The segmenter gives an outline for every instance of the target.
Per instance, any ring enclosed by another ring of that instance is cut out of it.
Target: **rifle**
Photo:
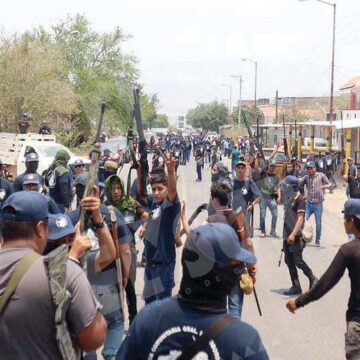
[[[282,266],[281,265],[282,259],[284,251],[283,247],[281,250],[280,260],[279,258],[278,267]]]
[[[290,161],[291,159],[288,149],[288,145],[286,136],[285,123],[285,117],[283,114],[282,118],[283,128],[283,136],[284,134],[283,141],[284,151],[286,155],[287,159],[287,161]]]
[[[99,143],[100,141],[102,127],[103,123],[103,119],[106,105],[105,102],[102,102],[101,107],[101,112],[98,124],[97,131],[95,139],[95,143]]]
[[[71,295],[66,288],[66,266],[68,254],[68,246],[64,244],[60,246],[45,256],[43,260],[47,277],[49,281],[49,288],[52,300],[55,307],[55,337],[62,359],[67,360],[75,360],[77,357],[75,352],[66,320],[66,314],[71,301]]]
[[[117,221],[114,209],[111,205],[107,208],[109,209],[112,227],[112,235],[116,251],[116,257],[115,262],[116,268],[117,278],[119,289],[119,297],[122,315],[124,320],[125,318],[124,307],[124,293],[123,280],[121,262],[119,245],[118,240]]]
[[[101,111],[95,141],[93,149],[91,153],[91,162],[89,168],[89,177],[87,183],[85,187],[84,194],[83,196],[86,197],[90,195],[93,189],[93,187],[96,183],[98,176],[99,162],[99,158],[101,153],[100,146],[96,141],[100,136],[102,127],[104,114],[105,110],[105,103],[101,103]],[[85,233],[86,229],[90,227],[90,218],[89,214],[86,214],[80,207],[80,215],[79,219],[80,223],[80,229],[81,233]],[[82,266],[85,271],[86,269],[86,253],[80,260]]]
[[[134,150],[134,146],[133,142],[134,138],[133,129],[133,124],[134,120],[133,117],[132,117],[127,136],[127,141],[129,150],[132,163],[132,165],[129,170],[127,180],[127,195],[129,195],[131,186],[131,174],[133,169],[137,169],[139,165],[138,164]]]
[[[298,155],[298,146],[297,131],[297,121],[295,118],[295,133],[294,148],[293,154],[297,159]]]
[[[207,203],[203,203],[203,204],[197,207],[191,216],[188,220],[189,225],[191,225],[193,222],[201,212],[207,209],[208,205]],[[180,237],[184,235],[185,234],[185,230],[183,228],[180,233]]]
[[[248,134],[250,138],[253,137],[253,132],[252,134],[251,128],[248,122],[247,123],[246,114],[244,111],[244,123],[246,128],[248,132]]]
[[[141,113],[140,102],[140,89],[133,89],[134,101],[134,114],[137,126],[139,137],[139,151],[140,157],[141,179],[141,186],[140,197],[147,197],[146,182],[149,171],[149,167],[147,159],[147,144],[144,135],[142,119]]]

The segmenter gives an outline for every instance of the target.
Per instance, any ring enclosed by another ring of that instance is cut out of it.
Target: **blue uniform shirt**
[[[167,263],[167,264],[175,262],[176,257],[175,246],[175,239],[176,227],[179,220],[181,206],[178,196],[176,199],[172,202],[166,198],[160,205],[156,204],[154,200],[152,200],[148,203],[151,210],[151,213],[146,227],[145,238],[145,247],[146,259],[149,264],[154,263]]]
[[[56,204],[61,205],[68,207],[71,205],[72,199],[72,192],[71,179],[72,177],[70,172],[65,172],[65,173],[61,175],[58,171],[55,171],[55,175],[54,179],[55,181],[53,185],[49,187],[49,193],[50,197],[54,200]],[[65,184],[67,191],[67,199],[63,199],[63,197],[61,191],[61,185],[59,184]]]
[[[199,336],[199,334],[225,313],[212,313],[193,309],[176,298],[168,298],[160,301],[156,301],[142,309],[137,315],[130,327],[128,335],[124,341],[116,357],[117,360],[174,359],[180,356],[183,350],[190,346]],[[253,327],[240,320],[236,320],[213,340],[199,355],[203,359],[215,360],[226,359],[236,359],[259,360],[269,359],[259,334]]]

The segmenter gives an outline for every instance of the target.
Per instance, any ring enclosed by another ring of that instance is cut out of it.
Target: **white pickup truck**
[[[38,173],[41,173],[51,165],[58,150],[65,149],[70,155],[69,165],[71,165],[78,159],[82,159],[86,165],[90,163],[90,161],[74,154],[66,147],[56,142],[56,137],[52,135],[24,134],[0,133],[0,158],[3,164],[6,165],[6,169],[12,176],[14,178],[25,171],[25,159],[26,155],[32,152],[36,152],[39,157],[39,162]]]

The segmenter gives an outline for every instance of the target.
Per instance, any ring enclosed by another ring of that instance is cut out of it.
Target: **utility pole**
[[[334,91],[334,75],[335,53],[335,45],[336,23],[336,3],[334,3],[324,0],[315,0],[326,5],[334,7],[333,8],[333,24],[332,45],[331,68],[331,80],[330,97],[329,116],[330,126],[328,129],[328,143],[330,150],[332,146],[331,141],[332,143],[332,123],[334,119],[334,107],[333,103]],[[307,0],[305,0],[298,0],[303,2]]]
[[[249,61],[253,63],[255,67],[255,72],[254,91],[254,110],[253,108],[254,115],[253,113],[254,119],[254,125],[256,122],[257,132],[256,136],[258,141],[259,141],[260,132],[259,129],[259,120],[257,116],[257,75],[257,65],[258,65],[257,61],[251,59],[245,58],[247,59],[242,59],[242,61]]]
[[[275,103],[275,123],[278,123],[278,90],[276,90]]]
[[[229,89],[230,96],[229,99],[229,116],[231,116],[232,104],[232,86],[227,84],[222,84],[223,87],[228,87]]]
[[[241,97],[242,91],[242,82],[243,84],[242,76],[240,75],[230,75],[230,77],[234,78],[238,78],[239,80],[239,92],[238,109],[239,107],[238,114],[238,125],[240,125],[241,121],[241,101],[242,95]]]

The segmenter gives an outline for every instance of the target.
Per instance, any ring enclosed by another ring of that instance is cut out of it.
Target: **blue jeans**
[[[305,215],[305,219],[308,220],[313,213],[315,217],[316,229],[316,242],[320,242],[321,236],[322,215],[323,211],[323,203],[311,203],[307,201],[306,200]]]
[[[272,216],[271,225],[271,231],[275,233],[276,227],[278,213],[277,206],[275,199],[261,197],[260,208],[260,228],[262,232],[265,232],[265,226],[266,208],[269,208],[270,211]]]
[[[145,267],[144,276],[144,286],[143,297],[146,304],[148,304],[156,300],[167,298],[172,296],[172,290],[175,286],[174,277],[175,262],[165,264],[156,264],[146,263]]]
[[[122,317],[121,312],[116,312],[116,314],[104,315],[107,323],[107,333],[104,344],[103,348],[102,353],[103,358],[112,357],[116,355],[121,345],[123,337],[124,331],[124,322]],[[84,354],[84,360],[96,360],[97,356],[96,352],[92,352]]]
[[[244,294],[240,287],[239,283],[237,283],[232,290],[228,297],[228,313],[232,316],[236,318],[241,319],[242,310],[244,297]]]

